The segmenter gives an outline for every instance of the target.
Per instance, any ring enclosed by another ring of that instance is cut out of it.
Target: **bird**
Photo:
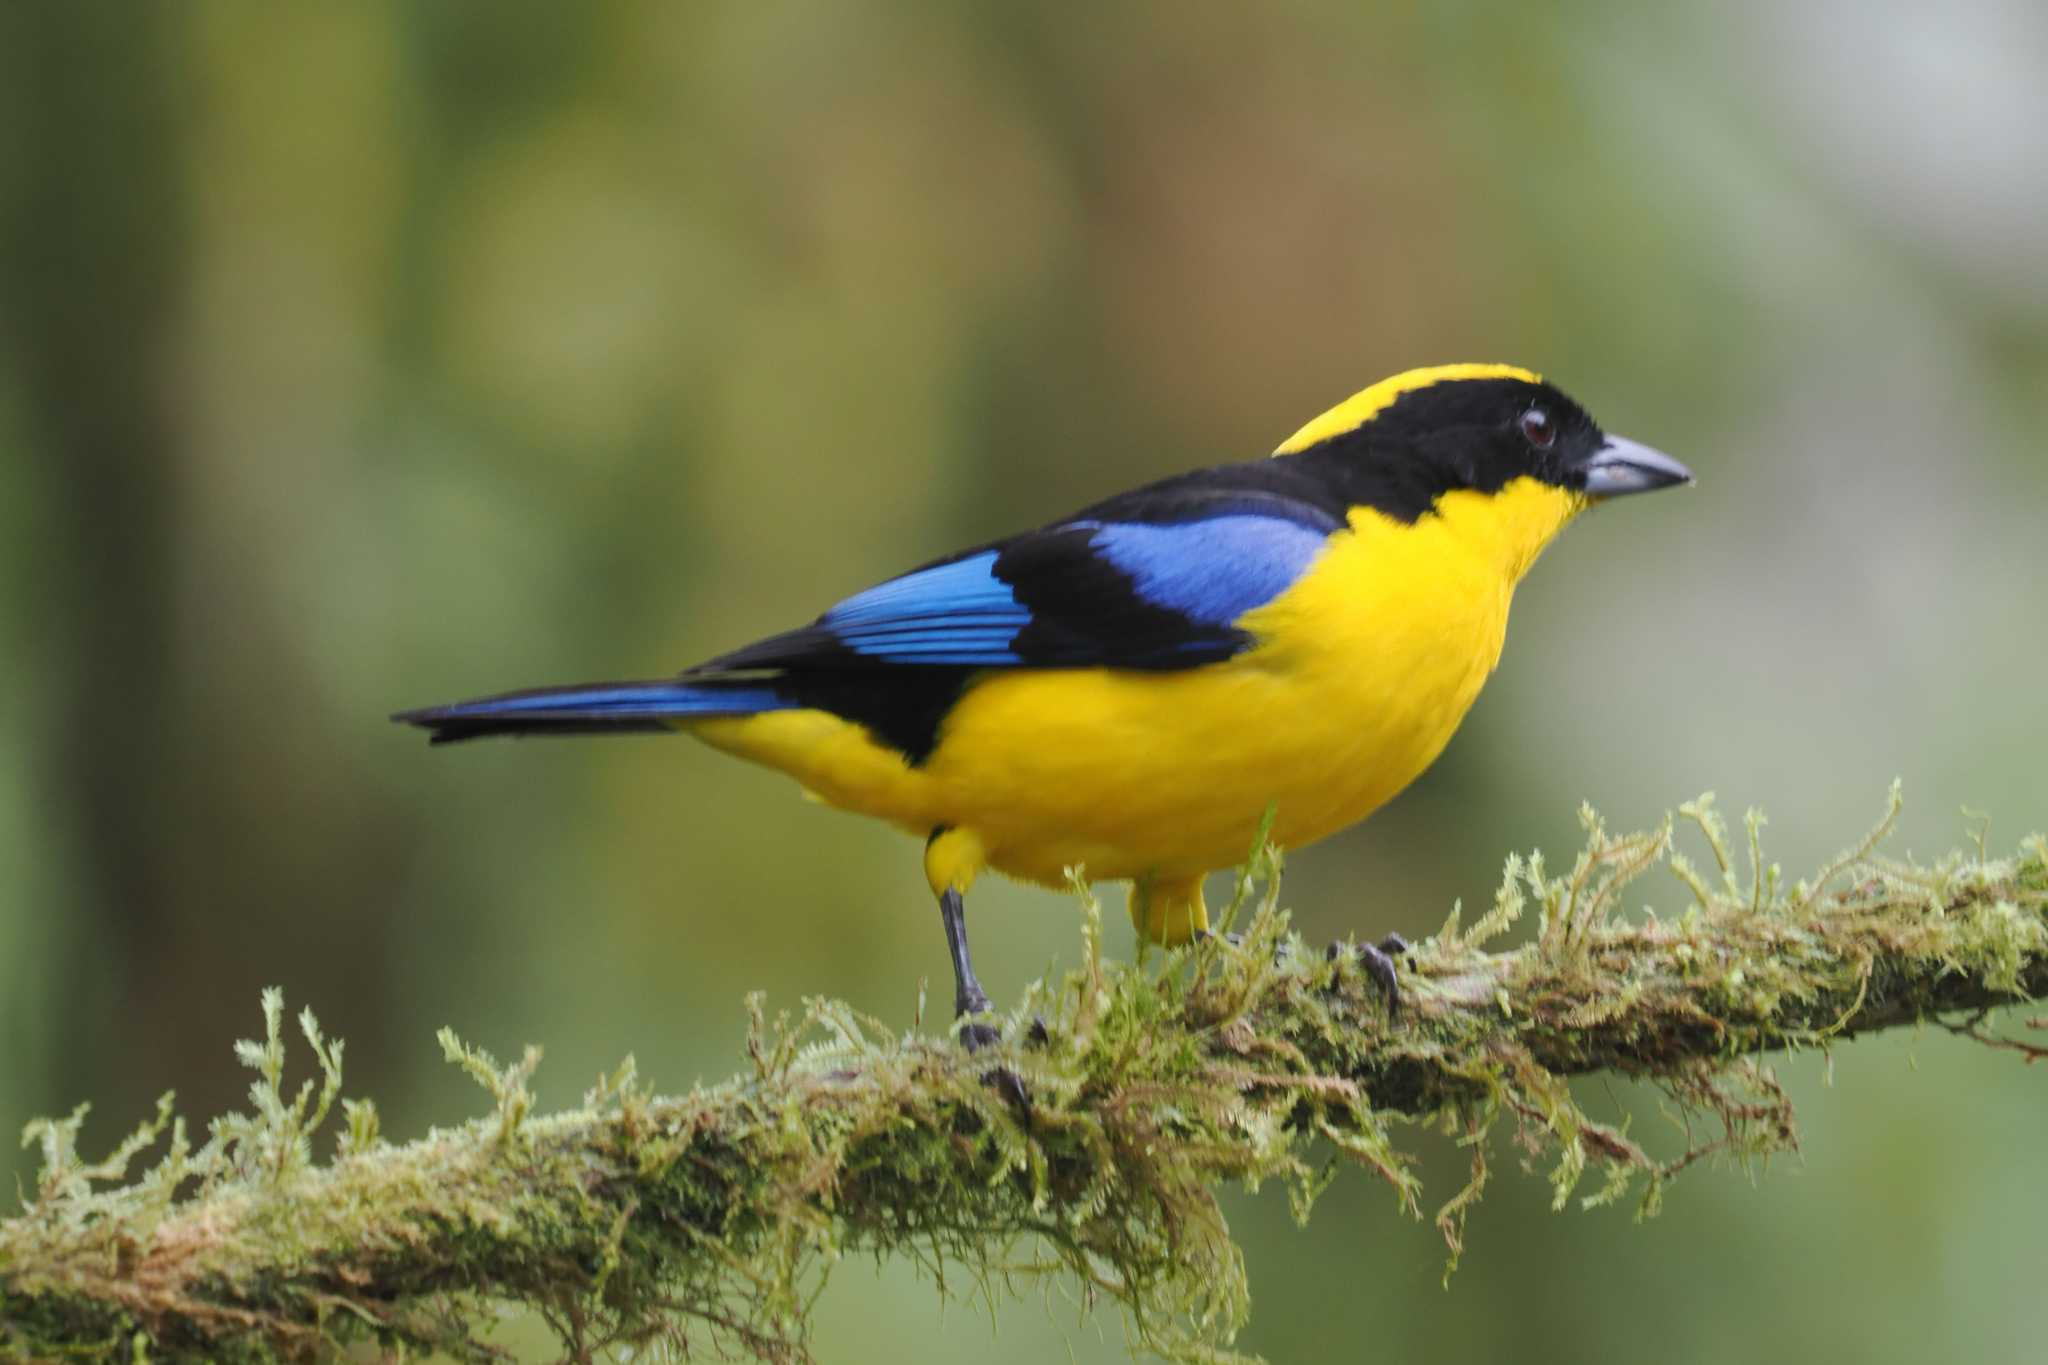
[[[1443,751],[1500,658],[1514,589],[1553,538],[1593,505],[1694,480],[1686,466],[1647,445],[1605,433],[1584,408],[1535,372],[1512,365],[1461,363],[1411,369],[1371,385],[1307,422],[1267,457],[1197,469],[1118,494],[1038,528],[951,554],[844,598],[815,619],[661,679],[543,687],[397,713],[440,744],[489,736],[677,732],[791,776],[817,800],[890,823],[924,840],[923,867],[949,942],[958,1036],[971,1051],[998,1038],[968,947],[964,898],[986,870],[1053,887],[1070,878],[1127,883],[1135,932],[1169,947],[1209,933],[1203,877],[1241,862],[1266,821],[1275,847],[1297,849],[1361,821],[1416,779]],[[1395,1008],[1397,938],[1357,949]]]

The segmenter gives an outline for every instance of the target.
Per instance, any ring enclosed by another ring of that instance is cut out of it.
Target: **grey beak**
[[[1671,486],[1692,483],[1692,472],[1672,458],[1652,448],[1619,436],[1608,436],[1603,447],[1581,467],[1586,477],[1585,490],[1590,496],[1607,497],[1645,492]]]

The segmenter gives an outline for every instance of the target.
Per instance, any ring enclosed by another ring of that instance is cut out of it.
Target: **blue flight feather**
[[[1010,586],[992,575],[997,552],[988,551],[920,570],[853,595],[826,612],[819,623],[855,654],[905,663],[986,666],[1012,665],[1021,661],[1009,644],[1030,621],[1030,612],[1018,602]]]

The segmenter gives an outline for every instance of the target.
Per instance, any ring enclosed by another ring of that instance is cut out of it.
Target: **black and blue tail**
[[[434,745],[497,735],[583,735],[670,731],[677,720],[757,714],[794,705],[757,680],[714,680],[694,681],[672,678],[658,681],[601,683],[528,690],[394,714],[394,721],[427,729]]]

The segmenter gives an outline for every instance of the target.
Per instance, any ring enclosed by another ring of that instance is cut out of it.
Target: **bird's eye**
[[[1531,408],[1524,412],[1520,419],[1521,430],[1526,439],[1538,449],[1548,449],[1556,438],[1556,429],[1549,415],[1542,408]]]

